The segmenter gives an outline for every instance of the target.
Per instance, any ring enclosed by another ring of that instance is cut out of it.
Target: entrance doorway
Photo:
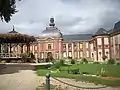
[[[50,62],[53,61],[53,57],[52,52],[48,52],[47,55],[46,62]]]

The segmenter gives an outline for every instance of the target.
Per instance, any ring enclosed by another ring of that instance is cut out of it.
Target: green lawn
[[[58,69],[62,70],[58,73],[51,73],[51,77],[58,77],[71,78],[82,81],[87,81],[92,82],[96,84],[101,84],[111,86],[120,86],[120,80],[107,80],[95,77],[89,76],[85,76],[78,74],[68,74],[67,70],[73,68],[79,68],[80,70],[80,71],[84,72],[88,72],[90,74],[95,74],[101,70],[101,68],[104,68],[107,72],[107,76],[118,77],[120,77],[120,72],[119,68],[120,70],[120,65],[112,65],[96,64],[79,64],[79,65],[63,66],[62,66]],[[46,66],[42,65],[44,66],[38,66],[37,74],[41,76],[45,76],[46,73],[50,71],[46,69]]]
[[[70,68],[70,69],[73,68],[78,68],[81,70],[79,71],[86,72],[87,72],[91,74],[95,74],[95,75],[99,72],[100,73],[101,68],[104,68],[106,72],[107,76],[118,77],[120,77],[120,65],[114,65],[100,64],[82,64],[76,65],[76,64],[71,66],[67,67],[69,66],[64,66],[60,67],[60,70],[64,70],[62,71],[67,70]]]

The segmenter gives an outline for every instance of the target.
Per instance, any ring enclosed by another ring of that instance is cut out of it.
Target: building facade
[[[63,35],[60,30],[56,27],[54,22],[54,18],[50,18],[50,22],[48,28],[47,26],[45,30],[43,30],[39,36],[40,37],[36,37],[36,41],[30,45],[30,52],[31,52],[35,55],[36,59],[43,60],[44,60],[47,58],[47,54],[50,53],[51,53],[54,59],[68,58],[77,59],[87,58],[88,60],[95,61],[103,62],[108,59],[113,58],[116,60],[120,60],[120,22],[116,23],[114,27],[114,29],[108,31],[103,28],[101,28],[94,34],[79,34]],[[24,44],[23,50],[24,54],[26,51],[26,47]]]

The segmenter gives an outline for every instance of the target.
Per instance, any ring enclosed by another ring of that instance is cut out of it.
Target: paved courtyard
[[[0,90],[35,90],[37,86],[42,85],[40,84],[45,83],[45,77],[41,77],[36,75],[35,70],[35,69],[34,65],[24,65],[20,64],[22,65],[0,65]],[[99,87],[103,85],[95,85],[90,83],[76,82],[75,80],[62,78],[63,79],[59,79],[61,80],[70,83],[68,84],[73,84],[79,86],[90,87],[88,86],[95,87]],[[79,90],[76,88],[74,88],[67,85],[63,84],[58,81],[57,81],[52,78],[51,79],[51,83],[58,86],[61,85],[61,87],[67,88],[65,89],[68,90]],[[120,90],[119,88],[118,88],[106,87],[108,88],[98,89],[99,90]]]

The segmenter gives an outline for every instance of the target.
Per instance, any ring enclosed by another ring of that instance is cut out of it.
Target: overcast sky
[[[9,32],[12,28],[13,25],[15,25],[15,28],[18,32],[26,34],[39,36],[40,33],[48,26],[50,17],[54,17],[55,19],[56,26],[60,29],[63,34],[83,33],[94,33],[101,27],[105,28],[107,30],[112,29],[115,23],[119,21],[120,19],[120,0],[21,0],[19,3],[18,0],[17,1],[17,8],[18,12],[14,15],[9,23],[1,22],[0,20],[0,32]]]

